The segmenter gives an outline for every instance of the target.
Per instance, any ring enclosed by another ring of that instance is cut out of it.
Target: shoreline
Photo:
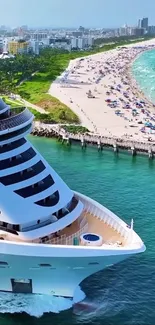
[[[143,53],[152,51],[153,50],[155,51],[155,47],[152,49],[150,49],[143,51],[139,54],[137,55],[136,56],[131,63],[128,68],[128,71],[127,71],[132,87],[137,90],[137,95],[147,102],[151,107],[151,109],[152,107],[154,112],[155,110],[155,105],[144,93],[141,89],[138,83],[133,75],[132,70],[133,65],[134,63]]]

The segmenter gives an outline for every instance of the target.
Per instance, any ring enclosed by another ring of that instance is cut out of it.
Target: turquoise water
[[[138,83],[140,87],[144,93],[149,99],[155,103],[155,50],[150,50],[152,51],[147,51],[140,55],[135,61],[133,65],[132,70],[134,76]]]
[[[8,297],[5,301],[3,296],[0,296],[0,312],[8,311],[15,314],[1,314],[0,324],[18,325],[31,324],[35,325],[52,324],[61,325],[86,324],[99,325],[103,324],[110,325],[132,325],[145,324],[154,325],[155,315],[155,202],[155,160],[151,161],[147,157],[143,156],[132,157],[126,153],[121,153],[117,156],[111,151],[105,151],[98,153],[97,148],[88,147],[86,151],[82,151],[79,145],[74,145],[70,148],[62,145],[53,140],[40,138],[31,137],[32,142],[48,161],[68,184],[72,188],[84,193],[97,200],[112,210],[122,218],[129,223],[133,217],[135,230],[139,233],[146,245],[147,249],[145,253],[131,258],[121,263],[94,275],[82,283],[82,289],[86,295],[86,300],[88,304],[95,306],[95,308],[79,313],[73,308],[58,314],[52,313],[45,313],[42,317],[37,318],[30,315],[38,316],[47,311],[56,311],[56,307],[51,305],[56,303],[50,297],[38,296],[31,298],[22,297],[18,300],[15,298]],[[19,314],[18,312],[24,310],[28,313]]]

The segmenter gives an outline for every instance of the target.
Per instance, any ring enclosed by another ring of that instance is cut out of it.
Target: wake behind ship
[[[129,227],[126,223],[102,205],[84,195],[71,190],[25,137],[31,132],[34,116],[26,107],[12,109],[0,98],[0,215],[0,291],[19,293],[40,293],[68,297],[73,297],[76,287],[88,276],[105,268],[121,261],[133,255],[144,251],[145,247],[139,236],[134,232],[133,227]]]

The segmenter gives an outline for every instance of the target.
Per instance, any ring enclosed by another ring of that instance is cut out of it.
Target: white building
[[[49,46],[50,44],[50,38],[45,38],[40,41],[46,46]]]
[[[72,49],[77,48],[78,48],[78,38],[75,37],[71,39],[71,47]]]
[[[42,41],[46,39],[47,39],[47,33],[40,32],[36,32],[31,34],[31,39],[34,40],[38,41]]]
[[[94,44],[94,38],[90,37],[88,37],[88,46],[92,47]]]
[[[94,42],[94,39],[91,37],[80,37],[78,38],[72,38],[71,41],[71,48],[74,48],[85,49],[89,47],[92,47]]]
[[[32,50],[34,54],[39,55],[40,49],[39,42],[37,41],[33,40],[31,41],[30,42],[30,47]]]
[[[50,45],[51,48],[63,49],[69,51],[71,51],[71,44],[69,44],[66,42],[57,42],[55,43]]]
[[[125,25],[119,29],[119,35],[121,36],[125,36],[130,35],[129,32],[129,27],[126,25]]]
[[[80,49],[84,49],[86,46],[86,42],[85,38],[78,38],[78,48]]]

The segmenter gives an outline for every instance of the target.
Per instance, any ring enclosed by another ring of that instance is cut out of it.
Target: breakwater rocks
[[[59,133],[54,130],[54,129],[47,127],[46,126],[46,125],[43,127],[34,126],[32,131],[31,134],[35,136],[44,137],[53,138],[51,137],[56,137],[60,136],[57,134]]]

